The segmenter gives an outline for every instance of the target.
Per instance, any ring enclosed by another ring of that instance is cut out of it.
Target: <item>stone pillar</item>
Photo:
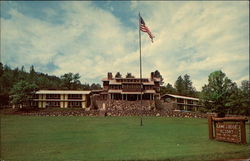
[[[69,95],[65,94],[65,108],[68,108],[68,96]]]
[[[86,102],[82,101],[82,108],[86,108]]]
[[[82,94],[82,108],[86,108],[87,100],[86,99],[86,95]]]
[[[41,104],[43,109],[44,108],[46,107],[46,102],[47,104],[46,99],[46,94],[42,94],[41,96],[42,100]]]
[[[60,94],[60,108],[64,108],[64,103],[63,102],[64,98],[64,94]]]
[[[42,108],[42,101],[39,101],[38,103],[38,107],[41,108]]]
[[[60,108],[64,108],[64,104],[63,101],[60,101]]]
[[[184,110],[187,110],[186,103],[187,105],[187,100],[184,99]]]
[[[106,110],[106,107],[104,102],[102,105],[102,109],[105,110]]]
[[[43,95],[41,94],[39,94],[38,99],[39,99],[38,106],[40,108],[42,108],[42,103]]]
[[[46,108],[46,106],[47,102],[45,101],[42,102],[42,107],[45,108]]]
[[[86,95],[82,94],[82,100],[85,101],[86,101]]]

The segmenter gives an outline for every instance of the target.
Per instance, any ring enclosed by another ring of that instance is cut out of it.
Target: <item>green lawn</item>
[[[11,160],[24,161],[49,160],[109,160],[214,160],[230,158],[245,158],[250,157],[250,144],[246,145],[240,145],[222,142],[212,141],[208,139],[208,128],[206,119],[182,118],[144,117],[144,126],[139,127],[140,117],[65,117],[49,117],[6,115],[1,115],[1,159],[6,161]],[[247,135],[250,135],[248,123],[247,130]],[[248,143],[250,142],[250,138],[248,137]]]

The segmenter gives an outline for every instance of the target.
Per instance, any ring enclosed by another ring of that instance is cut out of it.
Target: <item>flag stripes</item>
[[[143,33],[144,32],[148,33],[148,35],[151,39],[152,43],[153,41],[154,35],[152,34],[150,30],[146,25],[144,21],[140,15],[140,29]]]

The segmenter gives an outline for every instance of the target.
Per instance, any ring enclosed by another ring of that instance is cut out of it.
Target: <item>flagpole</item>
[[[141,32],[140,28],[141,22],[140,23],[141,18],[140,20],[141,15],[140,17],[140,11],[139,14],[139,41],[140,55],[140,83],[141,89],[140,87],[141,91],[141,97],[140,101],[141,105],[141,113],[140,126],[143,126],[142,117],[142,109],[143,111],[142,106],[142,91],[143,87],[142,80],[142,68],[141,53]]]

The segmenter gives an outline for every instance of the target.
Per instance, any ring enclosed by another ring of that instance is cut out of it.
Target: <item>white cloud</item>
[[[137,12],[140,11],[146,23],[150,28],[156,37],[154,43],[152,44],[147,34],[142,33],[143,76],[148,77],[150,72],[158,69],[162,74],[166,82],[173,84],[179,75],[189,74],[195,86],[199,91],[205,83],[210,72],[221,69],[234,81],[238,83],[244,79],[248,78],[249,28],[248,2],[139,2],[132,1],[130,8],[135,13],[135,17],[127,20],[137,25]],[[77,72],[81,74],[83,82],[93,81],[98,82],[101,77],[105,77],[107,72],[115,72],[119,71],[124,75],[128,72],[132,72],[134,75],[139,76],[139,68],[138,29],[127,28],[123,23],[120,18],[113,15],[110,10],[104,10],[96,7],[90,2],[62,2],[59,7],[64,11],[61,16],[63,23],[59,24],[29,16],[14,9],[10,10],[11,19],[7,19],[1,18],[1,24],[2,34],[1,38],[2,46],[1,50],[3,62],[14,66],[30,65],[34,64],[37,69],[52,74],[61,75],[67,72]],[[44,13],[51,18],[59,13],[51,8],[45,8]],[[50,62],[59,67],[51,71],[45,66]]]
[[[157,35],[155,39],[155,44],[146,46],[148,53],[146,53],[152,64],[163,73],[166,82],[174,83],[178,76],[186,73],[190,75],[196,88],[200,90],[202,86],[206,83],[207,77],[213,71],[222,69],[233,81],[237,81],[239,84],[239,77],[247,79],[248,71],[245,71],[248,64],[248,48],[249,32],[248,13],[247,2],[192,2],[182,3],[181,7],[176,4],[181,2],[171,2],[171,12],[165,8],[166,6],[164,1],[157,5],[152,4],[155,11],[150,18],[150,27],[154,30]],[[238,62],[236,67],[234,64]]]

